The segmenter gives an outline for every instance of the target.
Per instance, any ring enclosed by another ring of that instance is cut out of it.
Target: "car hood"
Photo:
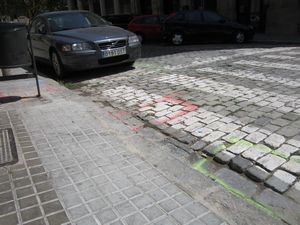
[[[102,26],[100,27],[81,28],[77,29],[67,30],[55,32],[52,34],[55,36],[68,38],[81,40],[82,41],[87,41],[91,42],[100,41],[105,39],[122,38],[126,38],[131,35],[132,35],[132,33],[121,28],[113,26]]]

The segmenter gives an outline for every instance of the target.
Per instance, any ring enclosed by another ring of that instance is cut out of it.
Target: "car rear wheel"
[[[182,45],[184,40],[183,34],[179,33],[174,33],[171,38],[171,40],[172,44],[177,45]]]
[[[51,63],[54,71],[57,77],[62,78],[64,74],[65,71],[60,59],[59,55],[58,54],[54,49],[52,52],[51,50]]]
[[[244,32],[240,31],[236,33],[235,36],[235,42],[239,44],[240,44],[244,43],[246,38],[245,39],[245,35]]]

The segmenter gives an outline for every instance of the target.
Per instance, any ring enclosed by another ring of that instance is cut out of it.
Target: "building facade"
[[[226,17],[244,24],[250,24],[254,26],[258,32],[280,35],[300,35],[300,0],[67,0],[69,9],[88,9],[100,15],[123,14],[168,14],[183,9],[204,9],[213,10],[218,12]]]

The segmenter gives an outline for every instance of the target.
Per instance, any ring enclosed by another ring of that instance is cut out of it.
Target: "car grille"
[[[101,50],[111,49],[118,48],[126,46],[127,42],[126,40],[115,40],[113,41],[112,41],[100,43],[97,45],[99,46]]]

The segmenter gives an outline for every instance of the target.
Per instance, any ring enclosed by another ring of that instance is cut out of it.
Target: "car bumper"
[[[128,47],[126,49],[126,54],[124,55],[116,56],[112,57],[104,58],[101,56],[101,52],[97,51],[89,51],[77,53],[61,54],[61,59],[62,63],[66,69],[71,70],[85,70],[97,68],[104,67],[132,62],[136,60],[141,57],[141,45],[136,45],[138,46]]]

